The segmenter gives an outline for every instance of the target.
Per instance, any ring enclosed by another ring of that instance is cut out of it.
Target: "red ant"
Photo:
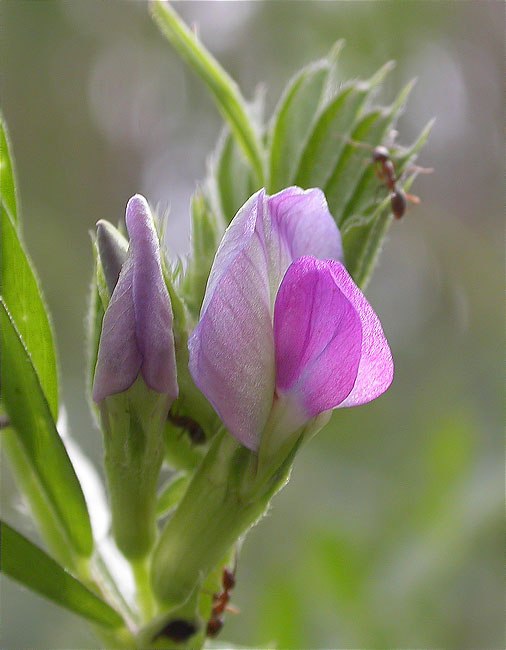
[[[379,179],[383,180],[386,186],[391,191],[390,200],[393,216],[397,219],[401,219],[404,215],[407,209],[407,205],[408,201],[415,204],[419,203],[420,199],[416,196],[405,193],[403,189],[396,185],[401,176],[396,176],[396,172],[395,167],[388,149],[384,146],[380,145],[372,148],[372,160],[376,167],[376,174]],[[371,146],[364,143],[360,143],[344,138],[348,143],[362,148],[371,149]],[[415,166],[410,168],[420,173],[432,173],[433,169],[428,169]]]
[[[372,151],[372,158],[375,164],[380,165],[376,170],[377,177],[384,181],[391,193],[390,198],[392,213],[396,219],[401,219],[404,215],[406,211],[408,201],[418,204],[420,200],[415,195],[406,194],[402,188],[397,187],[397,181],[400,179],[396,175],[394,164],[386,147],[382,146],[377,146]],[[425,173],[429,173],[433,170],[422,170],[422,167],[416,169]]]
[[[238,613],[236,609],[228,606],[230,599],[230,592],[234,587],[236,583],[235,577],[236,565],[232,571],[226,567],[223,568],[222,583],[222,591],[213,595],[213,606],[211,611],[211,615],[207,624],[206,633],[208,637],[215,637],[221,630],[224,624],[224,620],[222,615],[225,610]]]

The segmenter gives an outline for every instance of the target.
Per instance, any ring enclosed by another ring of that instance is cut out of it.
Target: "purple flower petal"
[[[257,450],[260,437],[271,408],[274,390],[274,351],[268,282],[263,246],[257,237],[251,237],[248,243],[227,266],[214,289],[201,318],[188,343],[190,355],[189,369],[196,384],[214,407],[227,428],[246,447]]]
[[[340,289],[334,277],[332,265],[341,266],[338,262],[316,260],[312,257],[301,257],[290,266],[281,284],[275,304],[274,323],[274,333],[276,357],[276,386],[279,397],[288,397],[306,416],[306,421],[322,412],[336,407],[348,396],[354,385],[359,367],[362,343],[362,329],[359,315],[350,302]]]
[[[332,259],[340,261],[344,261],[340,231],[329,211],[327,202],[324,194],[321,190],[316,188],[304,190],[298,187],[290,187],[272,196],[268,200],[274,231],[280,233],[289,249],[291,260],[307,255],[320,259]]]
[[[289,265],[297,258],[309,254],[319,259],[343,259],[341,238],[338,228],[329,212],[326,200],[322,191],[318,189],[303,190],[297,187],[290,187],[270,197],[261,189],[251,197],[238,212],[227,229],[216,255],[211,271],[201,312],[203,314],[221,277],[235,257],[245,248],[252,237],[258,238],[264,248],[265,262],[269,278],[271,305],[273,305],[278,288]]]
[[[149,207],[145,199],[137,194],[128,203],[126,213],[126,223],[130,238],[130,244],[127,259],[122,269],[104,318],[94,382],[93,397],[97,403],[108,396],[125,391],[133,384],[140,371],[148,387],[160,393],[165,393],[175,400],[178,392],[170,299],[163,279],[158,239]]]
[[[340,258],[342,254],[340,234],[329,212],[323,193],[319,190],[303,190],[293,187],[270,197],[262,190],[253,195],[239,211],[226,231],[215,258],[208,282],[201,312],[201,320],[189,340],[190,358],[189,368],[195,383],[212,404],[231,433],[250,449],[257,449],[261,433],[270,412],[274,395],[275,369],[272,318],[275,299],[281,280],[294,258],[307,253]]]

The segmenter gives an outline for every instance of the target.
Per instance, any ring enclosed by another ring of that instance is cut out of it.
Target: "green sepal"
[[[129,559],[143,559],[150,551],[156,538],[156,488],[164,453],[163,430],[171,400],[167,395],[158,393],[148,388],[140,375],[134,384],[122,393],[106,397],[99,405],[104,442],[105,456],[104,460],[111,506],[113,536],[119,549]]]
[[[190,479],[188,475],[184,474],[174,474],[163,487],[158,497],[157,504],[157,516],[160,517],[164,516],[174,508],[180,501],[189,483]]]
[[[32,590],[50,599],[57,604],[97,624],[110,628],[121,628],[124,624],[122,617],[108,604],[69,573],[49,556],[26,538],[2,521],[1,528],[2,572]]]
[[[189,331],[195,326],[196,322],[188,311],[185,301],[181,295],[183,291],[177,288],[177,279],[168,267],[166,261],[162,257],[162,267],[165,281],[171,301],[173,313],[173,328],[179,395],[171,407],[171,414],[177,417],[188,417],[195,421],[203,430],[207,439],[211,438],[221,426],[221,422],[210,404],[194,383],[188,368],[189,360],[188,341]],[[168,434],[174,428],[168,423]],[[173,436],[168,436],[172,440]],[[184,468],[179,465],[174,466]]]
[[[273,495],[286,483],[297,447],[300,442],[298,438],[282,460],[259,474],[257,455],[242,446],[225,431],[213,438],[209,451],[196,471],[181,501],[169,520],[154,551],[151,573],[153,590],[162,608],[169,610],[182,604],[223,559],[240,537],[263,516]]]

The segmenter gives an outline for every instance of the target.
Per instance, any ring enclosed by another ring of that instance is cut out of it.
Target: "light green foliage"
[[[10,151],[9,140],[5,124],[3,117],[0,112],[0,203],[3,211],[7,212],[14,224],[18,223],[18,201],[16,189],[14,167]]]
[[[2,297],[30,355],[51,411],[52,417],[57,419],[58,409],[57,370],[52,335],[44,303],[39,289],[37,280],[21,243],[18,232],[6,211],[2,209],[1,222],[2,233],[0,266],[2,281]]]
[[[65,568],[74,571],[78,568],[78,559],[73,549],[68,543],[68,539],[60,520],[47,497],[33,464],[15,430],[9,426],[1,432],[2,450],[8,459],[10,467],[20,491],[24,496],[29,506],[30,512],[36,523],[38,529],[50,552]]]
[[[2,279],[1,316],[2,404],[11,427],[6,433],[4,450],[11,463],[16,479],[26,498],[42,535],[54,553],[69,567],[74,563],[74,554],[88,556],[92,551],[92,542],[90,522],[81,488],[55,425],[58,412],[57,367],[51,327],[37,278],[21,241],[12,158],[9,150],[5,126],[1,124],[1,179],[2,197],[1,226],[2,230],[0,267]]]
[[[77,614],[103,626],[116,628],[123,626],[123,621],[120,615],[98,596],[75,578],[39,548],[4,522],[1,522],[2,544],[2,571],[10,577]]]
[[[329,60],[324,60],[302,69],[288,85],[274,115],[269,144],[270,163],[268,192],[273,193],[291,185],[299,153],[314,120],[324,95],[325,87],[331,67]]]
[[[237,143],[228,130],[225,130],[218,144],[210,172],[210,183],[215,183],[218,200],[217,212],[222,215],[224,223],[228,225],[239,209],[254,192],[258,187],[249,165]]]
[[[155,20],[166,37],[203,80],[216,101],[219,109],[252,166],[257,181],[261,186],[264,176],[264,162],[260,141],[253,122],[248,114],[248,109],[237,85],[199,41],[197,36],[181,21],[169,4],[160,0],[155,0],[152,4],[152,13]]]
[[[374,95],[395,65],[390,61],[367,80],[346,81],[340,78],[338,62],[344,42],[337,42],[327,57],[300,70],[287,85],[267,126],[250,105],[249,114],[236,86],[166,4],[156,0],[153,13],[162,30],[183,57],[201,76],[215,97],[229,127],[220,140],[210,167],[204,197],[198,194],[194,202],[194,234],[204,232],[195,227],[195,209],[215,212],[216,224],[221,220],[228,224],[244,201],[260,186],[256,158],[243,146],[249,132],[260,132],[264,137],[254,143],[260,150],[259,158],[266,161],[265,184],[268,193],[274,193],[293,184],[305,188],[320,187],[326,195],[330,211],[339,227],[348,234],[343,243],[347,268],[359,286],[365,286],[373,269],[392,219],[388,190],[378,176],[371,152],[376,145],[389,145],[400,188],[413,180],[403,176],[428,135],[429,125],[417,140],[418,145],[407,150],[393,143],[394,126],[403,110],[413,85],[409,82],[389,108],[384,108],[374,104]],[[193,247],[184,294],[195,315],[202,301],[205,272],[209,265],[209,253],[214,241],[208,234],[208,251]],[[231,118],[237,103],[244,109],[241,115],[250,121],[251,130],[239,130]],[[195,269],[202,269],[201,281],[195,281]]]
[[[54,418],[58,416],[58,398],[57,367],[52,333],[46,309],[37,278],[21,241],[19,220],[12,157],[8,147],[9,141],[3,119],[0,114],[0,172],[1,208],[1,244],[0,259],[1,291],[2,297],[19,331],[30,354]]]
[[[191,234],[192,252],[182,285],[182,294],[194,319],[198,320],[200,308],[202,303],[209,274],[219,242],[223,233],[223,228],[209,204],[209,200],[202,190],[198,189],[192,198],[191,209]],[[235,145],[231,138],[227,137],[229,156]]]
[[[91,555],[93,544],[89,516],[80,485],[51,415],[50,409],[32,361],[20,335],[3,301],[0,304],[1,340],[1,362],[2,398],[13,427],[18,434],[33,470],[40,481],[41,487],[67,534],[70,542],[79,555],[87,556]]]

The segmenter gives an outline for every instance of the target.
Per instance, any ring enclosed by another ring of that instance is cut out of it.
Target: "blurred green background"
[[[503,273],[503,137],[504,13],[503,2],[184,2],[176,7],[189,23],[197,23],[203,40],[251,97],[258,83],[266,82],[269,113],[287,80],[302,65],[325,54],[338,37],[348,41],[342,57],[342,78],[367,77],[389,58],[399,63],[385,86],[385,102],[412,76],[419,80],[399,127],[400,141],[408,144],[432,115],[438,119],[419,163],[435,167],[435,174],[418,178],[413,189],[423,201],[394,226],[367,294],[383,322],[396,362],[396,378],[389,392],[371,405],[335,412],[332,422],[298,457],[290,485],[275,500],[269,515],[251,533],[243,546],[233,600],[242,614],[228,617],[222,637],[235,643],[258,647],[275,641],[278,648],[429,648],[504,648],[503,615],[504,465],[502,391]],[[188,251],[188,203],[196,181],[204,176],[206,158],[218,136],[221,122],[208,95],[150,22],[147,3],[110,0],[32,1],[1,0],[1,103],[10,131],[17,166],[26,239],[52,313],[59,345],[63,394],[72,433],[98,466],[101,454],[100,433],[93,427],[84,395],[84,320],[92,260],[88,232],[99,218],[121,219],[127,199],[137,191],[170,210],[166,243],[173,257]],[[5,579],[2,583],[2,647],[73,648],[97,647],[84,622]],[[5,516],[28,533],[9,472],[2,471],[2,503]]]

